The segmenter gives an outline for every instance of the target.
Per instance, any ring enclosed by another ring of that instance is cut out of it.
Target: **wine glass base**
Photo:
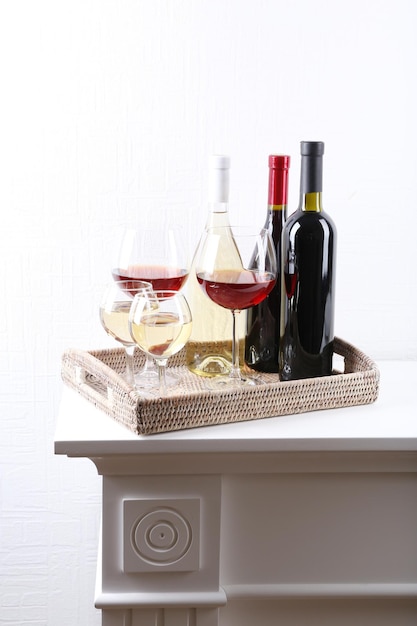
[[[159,379],[158,370],[150,368],[136,374],[135,377],[135,388],[139,391],[143,390],[154,395],[159,395]],[[180,381],[180,378],[177,373],[166,371],[165,377],[166,379],[166,389],[169,391],[177,387]]]
[[[207,389],[211,391],[220,391],[246,388],[266,384],[264,380],[260,376],[254,375],[250,375],[241,372],[241,377],[220,376],[213,378],[204,380],[204,383]]]

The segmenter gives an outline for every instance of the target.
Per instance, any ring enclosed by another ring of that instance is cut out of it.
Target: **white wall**
[[[298,204],[299,140],[319,139],[326,142],[324,204],[337,223],[339,234],[336,332],[376,358],[417,359],[415,252],[417,221],[415,186],[417,178],[416,4],[414,0],[245,0],[9,0],[0,3],[0,140],[1,396],[0,479],[1,509],[0,624],[99,625],[93,597],[101,483],[92,463],[53,456],[53,436],[61,391],[60,356],[66,347],[94,348],[109,345],[97,319],[97,286],[109,278],[109,251],[117,228],[150,206],[188,219],[191,233],[196,238],[205,220],[206,161],[209,153],[224,151],[232,156],[231,207],[232,221],[264,220],[266,206],[267,155],[273,151],[291,153],[290,210]]]

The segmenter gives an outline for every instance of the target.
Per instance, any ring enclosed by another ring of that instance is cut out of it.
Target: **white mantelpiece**
[[[103,478],[103,511],[96,586],[96,605],[103,610],[103,626],[236,626],[271,625],[292,626],[366,624],[405,626],[417,623],[417,384],[417,363],[381,362],[381,394],[376,404],[138,437],[68,389],[64,390],[55,441],[55,453],[92,459]]]

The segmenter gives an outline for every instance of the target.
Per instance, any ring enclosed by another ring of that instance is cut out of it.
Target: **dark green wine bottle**
[[[301,148],[300,202],[298,208],[288,219],[282,232],[281,281],[281,325],[279,359],[281,380],[290,380],[331,375],[332,369],[334,330],[335,276],[336,246],[336,228],[330,216],[326,214],[322,207],[322,180],[324,143],[302,141]]]

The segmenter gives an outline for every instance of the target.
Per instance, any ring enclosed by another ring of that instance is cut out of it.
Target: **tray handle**
[[[374,361],[364,353],[350,343],[345,341],[338,337],[334,337],[334,352],[343,358],[344,368],[342,373],[347,374],[369,371],[373,373],[377,373],[378,369]]]
[[[75,348],[65,351],[62,357],[62,375],[63,381],[71,386],[84,396],[91,400],[107,412],[113,412],[117,406],[125,405],[127,399],[130,405],[134,406],[137,398],[137,392],[120,374],[117,370],[121,370],[121,358],[116,364],[116,369],[108,365],[95,356],[94,352],[86,352]],[[109,350],[109,354],[125,357],[123,352],[117,353]]]

